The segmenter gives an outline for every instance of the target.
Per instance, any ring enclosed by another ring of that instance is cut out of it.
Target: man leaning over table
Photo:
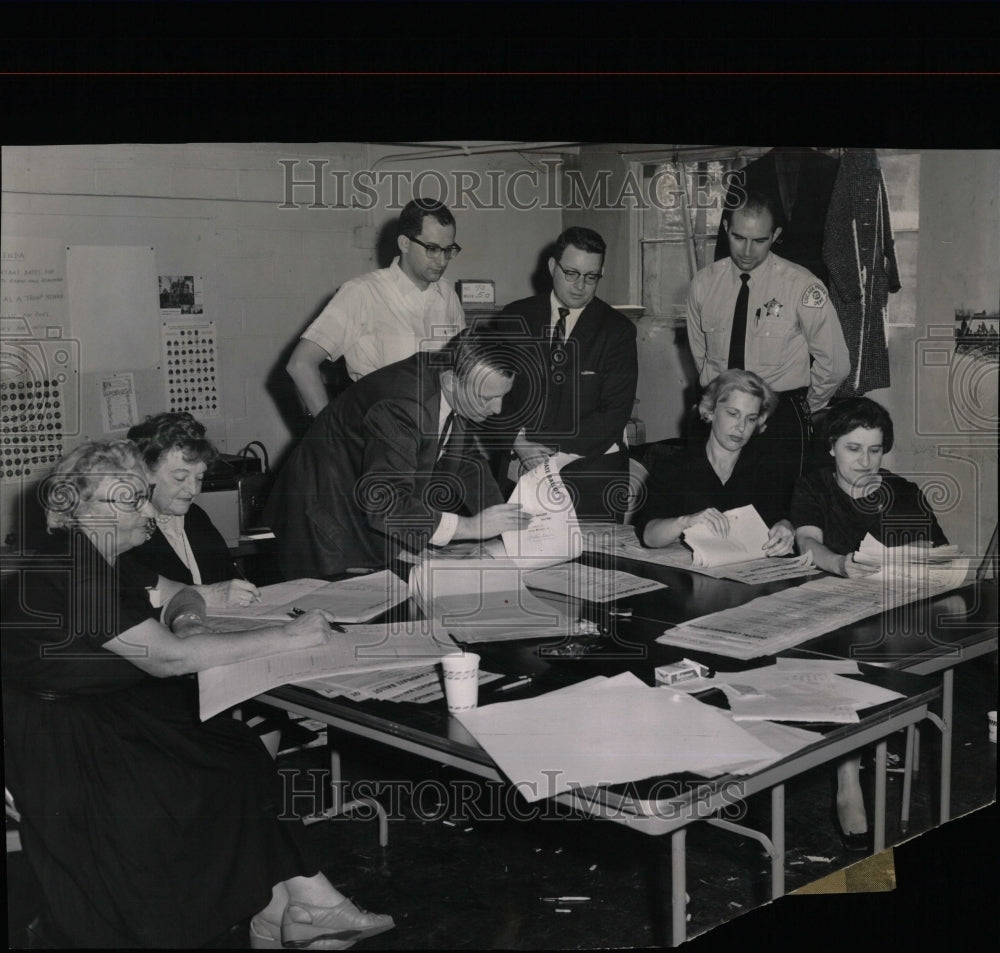
[[[771,197],[750,191],[741,207],[722,214],[731,255],[699,271],[691,282],[687,304],[688,341],[703,388],[727,368],[742,368],[759,374],[779,396],[779,403],[760,439],[774,457],[786,506],[798,475],[810,468],[812,416],[824,408],[850,370],[850,359],[839,320],[825,286],[811,272],[772,253],[771,246],[781,233]]]
[[[453,337],[442,350],[417,354],[363,377],[323,409],[282,469],[268,502],[266,518],[276,534],[280,570],[286,578],[331,578],[355,569],[370,569],[387,565],[404,549],[417,553],[428,544],[442,546],[453,540],[480,540],[524,527],[531,518],[517,505],[504,502],[473,428],[498,411],[515,378],[511,345],[498,334],[472,327]]]
[[[347,281],[302,335],[286,366],[309,415],[317,416],[329,400],[321,372],[325,360],[337,361],[343,355],[351,381],[414,354],[419,349],[438,349],[464,326],[464,313],[450,282],[441,279],[449,263],[462,249],[455,243],[456,227],[452,212],[438,200],[414,199],[404,207],[399,219],[398,256],[388,268],[377,270]]]

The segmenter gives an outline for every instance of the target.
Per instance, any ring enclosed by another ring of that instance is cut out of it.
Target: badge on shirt
[[[807,287],[802,296],[802,305],[807,307],[816,308],[820,308],[824,306],[827,300],[827,291],[821,282],[814,282]]]
[[[780,320],[780,316],[783,304],[773,297],[770,301],[766,302],[764,306],[765,310],[765,319],[770,320]]]

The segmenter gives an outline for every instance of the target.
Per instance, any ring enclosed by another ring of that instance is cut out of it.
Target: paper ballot
[[[570,620],[557,606],[542,601],[525,588],[526,571],[511,560],[440,560],[428,559],[412,569],[409,582],[411,594],[424,614],[438,631],[448,633],[462,643],[527,639],[562,639],[573,633]]]
[[[726,511],[725,515],[729,521],[729,533],[725,536],[719,536],[705,523],[697,523],[684,531],[684,541],[694,550],[693,562],[694,566],[712,567],[764,558],[763,547],[768,539],[768,528],[752,504],[742,507]]]
[[[385,571],[349,578],[336,582],[313,579],[301,579],[260,588],[260,600],[247,607],[213,607],[212,616],[253,620],[287,621],[298,609],[307,610],[319,607],[332,613],[338,621],[353,623],[366,622],[409,597],[406,584],[391,571]]]
[[[508,502],[520,504],[524,510],[534,517],[523,530],[503,532],[502,537],[508,558],[519,566],[538,568],[574,559],[581,554],[583,545],[580,528],[572,501],[559,473],[561,467],[574,460],[579,459],[579,455],[560,453],[553,456],[521,477]]]

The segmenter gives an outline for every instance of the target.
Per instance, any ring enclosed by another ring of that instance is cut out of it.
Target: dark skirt
[[[198,947],[265,907],[275,884],[297,875],[315,874],[301,846],[301,821],[282,819],[282,789],[274,764],[255,733],[226,715],[201,723],[197,717],[195,680],[191,678],[151,679],[121,692],[46,698],[5,685],[4,702],[7,783],[21,812],[23,849],[44,891],[49,921],[77,945],[91,947]]]

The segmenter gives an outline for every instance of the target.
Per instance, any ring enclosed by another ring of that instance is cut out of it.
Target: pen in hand
[[[306,610],[294,606],[291,611],[287,614],[293,618],[296,618],[304,614]],[[331,621],[328,624],[331,630],[343,633],[347,630],[339,624]]]

